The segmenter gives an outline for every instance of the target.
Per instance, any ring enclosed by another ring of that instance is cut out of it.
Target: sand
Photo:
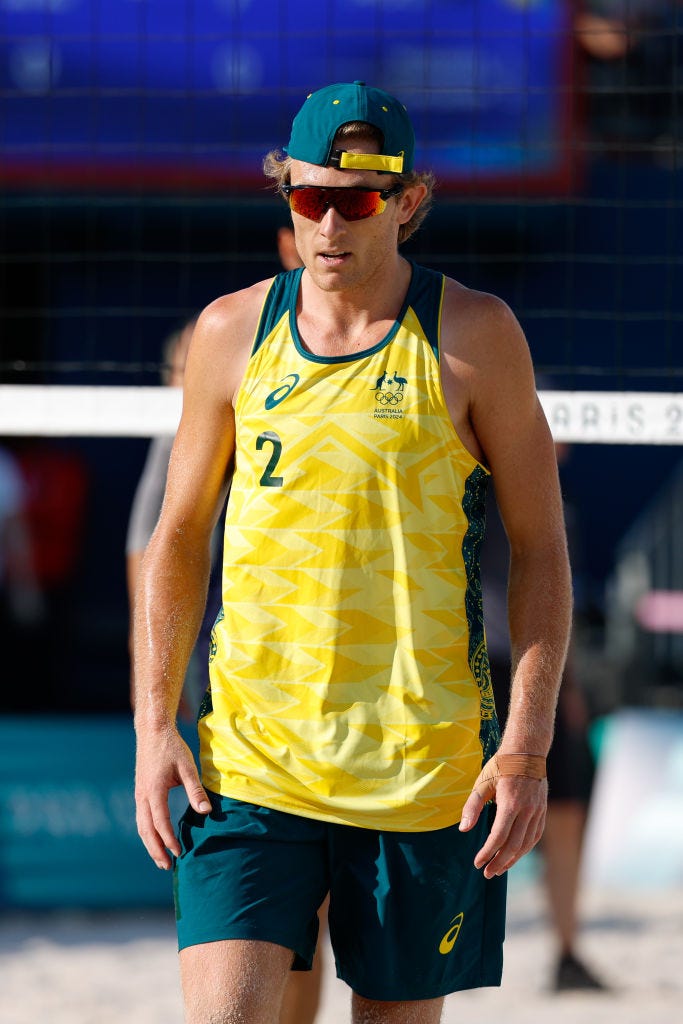
[[[514,887],[510,897],[503,987],[457,994],[447,998],[442,1024],[569,1024],[669,1024],[679,1017],[683,1000],[683,889],[590,892],[584,893],[580,950],[588,962],[614,989],[608,993],[555,994],[548,990],[554,947],[545,919],[543,897],[536,881]],[[182,1024],[173,920],[169,912],[101,913],[0,914],[0,1021],[4,1024],[34,1024],[38,1021],[70,1024]],[[331,954],[327,948],[322,1005],[316,1024],[342,1024],[349,1019],[349,990],[334,977]]]

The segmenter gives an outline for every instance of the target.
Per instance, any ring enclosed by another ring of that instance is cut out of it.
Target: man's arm
[[[202,620],[209,580],[211,535],[223,505],[233,455],[235,433],[233,403],[242,378],[263,297],[263,289],[258,287],[218,300],[203,313],[196,325],[185,372],[182,415],[171,456],[161,516],[143,558],[135,600],[134,646],[135,652],[135,725],[137,737],[136,792],[138,831],[153,861],[163,869],[171,866],[168,850],[177,855],[181,851],[168,814],[168,790],[182,784],[194,809],[203,814],[211,808],[200,782],[192,754],[177,731],[176,717],[186,670]]]
[[[519,754],[545,757],[552,741],[556,703],[571,627],[571,582],[562,505],[554,446],[536,391],[530,355],[521,328],[505,304],[488,295],[466,300],[466,323],[470,323],[469,341],[451,365],[468,397],[467,424],[461,427],[476,453],[491,469],[497,500],[510,545],[508,601],[512,664],[512,682],[509,715],[499,754]],[[488,877],[503,873],[540,840],[545,822],[547,787],[545,780],[515,774],[495,779],[496,818],[489,837],[474,861]],[[485,803],[482,797],[473,791],[463,810],[461,829],[473,827]]]

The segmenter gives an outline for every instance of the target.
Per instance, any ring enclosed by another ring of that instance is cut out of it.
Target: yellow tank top
[[[222,605],[212,635],[209,687],[199,720],[203,783],[214,792],[308,817],[370,828],[404,831],[431,830],[455,824],[482,764],[495,750],[499,739],[484,638],[478,561],[483,529],[487,471],[467,452],[454,430],[443,396],[438,363],[444,276],[413,264],[411,284],[399,318],[382,342],[356,356],[320,357],[305,350],[298,336],[295,310],[301,270],[278,275],[269,291],[236,406],[237,457],[226,519]]]

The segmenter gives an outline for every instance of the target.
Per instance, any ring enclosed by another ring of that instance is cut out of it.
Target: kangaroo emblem
[[[408,381],[406,378],[399,376],[395,371],[392,377],[389,372],[385,370],[377,380],[375,387],[370,390],[375,391],[375,400],[382,405],[396,405],[403,400],[403,393]]]

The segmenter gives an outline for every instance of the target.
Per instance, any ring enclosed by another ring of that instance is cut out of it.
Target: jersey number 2
[[[272,431],[264,431],[258,437],[256,441],[256,447],[257,451],[261,451],[266,443],[272,445],[272,450],[270,458],[266,467],[260,479],[260,485],[267,487],[281,487],[283,484],[283,477],[273,475],[281,455],[282,449],[282,444],[278,435]]]

